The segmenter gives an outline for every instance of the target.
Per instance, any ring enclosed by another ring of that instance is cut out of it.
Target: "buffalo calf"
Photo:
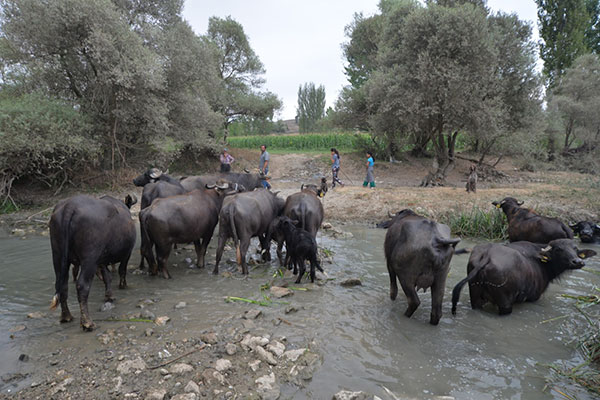
[[[69,268],[72,263],[78,272],[76,285],[81,314],[81,325],[84,330],[91,331],[95,326],[88,313],[87,301],[93,278],[97,270],[101,272],[105,287],[105,301],[112,301],[111,276],[106,265],[119,262],[120,288],[125,288],[127,264],[136,240],[136,231],[129,209],[138,200],[129,196],[123,202],[108,196],[97,199],[89,196],[79,195],[59,202],[54,209],[49,223],[52,254],[55,274],[55,295],[52,301],[51,310],[61,303],[61,322],[70,322],[73,318],[67,305]]]
[[[304,261],[307,260],[310,262],[311,266],[310,274],[311,282],[314,282],[316,272],[315,268],[322,272],[324,272],[317,259],[317,246],[316,241],[308,231],[296,227],[297,221],[292,221],[289,217],[281,216],[277,225],[277,230],[284,234],[287,253],[286,258],[289,258],[294,266],[294,274],[299,273],[295,283],[300,283],[301,279],[305,272],[305,266]]]
[[[397,281],[398,279],[407,298],[408,304],[405,315],[410,318],[421,303],[416,290],[431,288],[432,306],[430,321],[431,325],[437,325],[440,319],[446,279],[448,274],[449,266],[456,245],[461,239],[450,239],[450,229],[447,225],[434,222],[416,214],[411,210],[406,209],[397,213],[387,225],[388,229],[385,239],[384,247],[390,281],[390,299],[395,300],[398,292]]]
[[[456,314],[456,307],[462,287],[468,282],[469,287],[471,307],[475,309],[482,308],[485,303],[490,302],[498,306],[499,315],[511,314],[514,303],[531,302],[538,300],[551,281],[555,279],[567,270],[580,269],[585,265],[583,259],[597,255],[594,250],[578,250],[571,239],[558,239],[551,241],[548,245],[525,242],[517,242],[506,244],[489,244],[479,245],[474,248],[470,257],[467,268],[468,275],[454,287],[452,295],[452,313]]]

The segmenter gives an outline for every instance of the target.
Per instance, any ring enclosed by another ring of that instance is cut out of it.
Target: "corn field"
[[[370,140],[369,134],[335,133],[327,134],[312,134],[290,135],[254,136],[241,136],[228,138],[228,143],[231,147],[240,148],[257,148],[261,145],[265,144],[268,148],[277,149],[304,150],[310,150],[329,151],[330,148],[334,147],[341,150],[352,150],[357,148],[359,143]]]

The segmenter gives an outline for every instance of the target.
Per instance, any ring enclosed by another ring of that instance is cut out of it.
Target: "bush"
[[[14,181],[23,178],[33,178],[52,186],[61,186],[72,176],[74,171],[86,164],[95,160],[99,151],[99,146],[90,137],[90,126],[84,117],[71,105],[66,102],[48,99],[38,94],[28,94],[16,97],[4,95],[0,100],[0,204],[5,204],[11,198],[10,191]]]

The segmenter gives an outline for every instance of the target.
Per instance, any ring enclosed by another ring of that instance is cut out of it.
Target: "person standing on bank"
[[[367,185],[370,185],[370,188],[373,189],[375,188],[375,184],[373,172],[373,168],[374,162],[373,157],[371,152],[366,152],[367,158],[366,166],[367,170],[367,174],[364,182],[363,183],[363,187],[367,187]]]
[[[332,182],[332,188],[336,187],[336,183],[338,183],[343,187],[344,185],[342,181],[338,178],[338,174],[340,167],[340,156],[338,150],[335,148],[331,148],[331,152],[332,172],[333,177]]]
[[[259,161],[259,173],[265,176],[265,178],[268,174],[269,168],[269,154],[266,150],[266,145],[260,145],[261,153]],[[271,185],[268,183],[267,179],[264,179],[261,181],[264,188],[271,189]]]
[[[225,148],[220,156],[220,161],[221,165],[220,168],[220,172],[225,173],[230,172],[231,170],[231,165],[235,160],[228,152],[228,148]]]

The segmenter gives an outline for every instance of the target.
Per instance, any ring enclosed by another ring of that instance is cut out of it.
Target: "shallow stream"
[[[585,329],[585,320],[574,310],[574,300],[563,298],[561,294],[585,295],[600,287],[600,275],[583,270],[576,271],[553,283],[539,301],[515,306],[511,316],[499,317],[493,310],[477,311],[470,310],[467,287],[463,291],[455,318],[450,313],[450,296],[452,287],[465,276],[468,255],[457,255],[453,258],[446,290],[443,316],[438,326],[429,326],[430,294],[419,293],[422,303],[411,319],[402,316],[407,303],[401,290],[395,302],[389,300],[389,281],[383,253],[383,242],[386,231],[360,225],[347,225],[342,228],[353,235],[348,238],[335,238],[319,234],[319,245],[333,252],[333,264],[323,264],[330,279],[325,285],[299,284],[310,291],[297,291],[287,301],[301,310],[286,317],[292,325],[282,324],[270,328],[278,335],[284,335],[291,341],[314,341],[323,358],[323,364],[305,389],[282,388],[282,398],[330,399],[340,389],[369,391],[385,400],[394,398],[389,392],[400,398],[431,398],[435,396],[451,396],[461,399],[564,399],[561,395],[546,384],[550,373],[545,364],[576,365],[582,360],[572,340]],[[54,278],[48,237],[17,238],[0,236],[0,376],[29,371],[32,375],[21,384],[0,383],[1,393],[9,393],[29,383],[39,367],[34,355],[50,352],[59,347],[92,354],[101,347],[95,333],[83,333],[78,326],[79,315],[74,284],[69,284],[69,302],[76,321],[71,324],[58,324],[59,312],[47,311],[54,292]],[[188,268],[185,257],[195,258],[193,252],[184,249],[170,258],[173,279],[168,281],[143,275],[128,274],[129,289],[122,291],[115,288],[115,315],[128,314],[143,299],[161,298],[155,309],[156,315],[171,315],[173,329],[184,336],[215,326],[226,317],[258,305],[227,303],[222,299],[228,295],[261,300],[260,286],[270,280],[278,264],[253,266],[248,280],[243,280],[232,265],[226,266],[233,272],[232,276],[212,276],[216,237],[208,252],[209,266],[203,270]],[[98,321],[107,317],[100,309],[103,297],[103,284],[95,278],[90,296],[91,317]],[[591,394],[572,386],[566,381],[559,381],[557,387],[579,399],[594,398]],[[264,323],[271,324],[270,312],[290,305],[274,304],[263,308]],[[347,288],[338,284],[349,277],[359,277],[363,285]],[[600,257],[595,257],[587,261],[587,269],[600,271]],[[137,246],[129,264],[136,265],[140,260]],[[28,319],[26,315],[35,311],[44,313],[42,318]],[[186,309],[174,310],[173,305],[181,301],[188,303]],[[21,353],[32,355],[30,362],[17,361]],[[474,242],[464,241],[457,247],[472,247]],[[111,323],[99,321],[99,332]],[[27,329],[10,333],[20,325]],[[600,252],[600,246],[586,246]],[[119,285],[115,274],[114,284]]]

